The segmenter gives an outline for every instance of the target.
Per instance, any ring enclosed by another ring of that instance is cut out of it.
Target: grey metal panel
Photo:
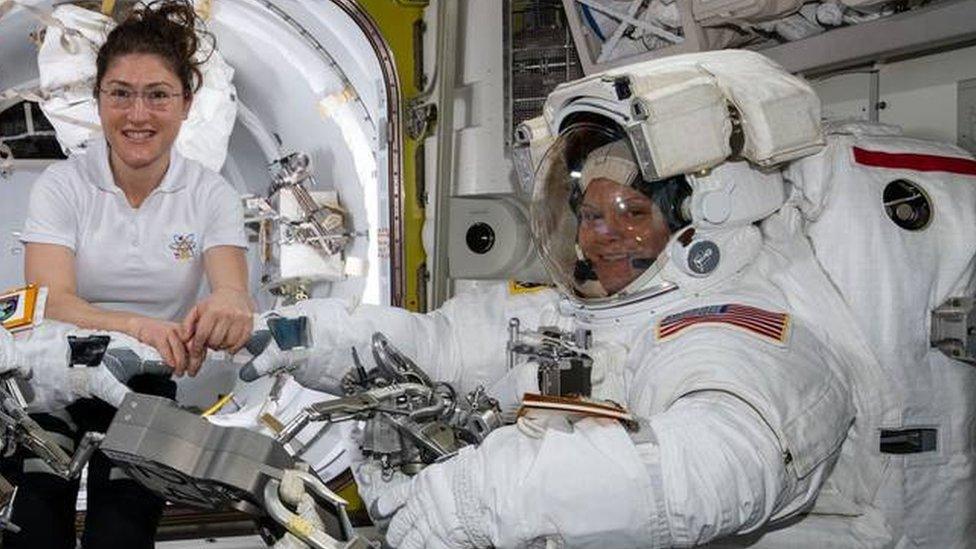
[[[945,0],[925,7],[875,21],[834,30],[809,38],[760,50],[764,54],[777,61],[789,71],[811,75],[921,53],[953,45],[964,45],[976,40],[976,0]]]
[[[957,145],[976,155],[976,78],[958,82],[957,109]]]
[[[296,466],[295,460],[272,438],[242,428],[217,426],[196,415],[178,408],[174,402],[164,398],[132,393],[126,397],[106,434],[100,449],[130,476],[171,501],[208,508],[233,508],[260,513],[264,486],[268,479],[278,471]]]
[[[437,51],[438,89],[436,102],[439,107],[436,135],[437,161],[433,202],[435,217],[432,257],[428,257],[431,275],[431,287],[427,310],[438,309],[451,295],[448,261],[450,198],[453,193],[456,147],[455,139],[454,110],[458,68],[457,52],[458,28],[460,24],[459,11],[459,2],[448,1],[437,4],[439,26],[436,30],[439,40]]]

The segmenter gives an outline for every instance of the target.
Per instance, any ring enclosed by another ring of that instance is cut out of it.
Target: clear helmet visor
[[[531,209],[533,235],[544,263],[557,286],[567,295],[587,301],[621,297],[642,291],[664,263],[658,260],[670,237],[668,224],[659,207],[650,196],[627,140],[604,126],[588,123],[575,125],[560,135],[547,152],[537,171]]]

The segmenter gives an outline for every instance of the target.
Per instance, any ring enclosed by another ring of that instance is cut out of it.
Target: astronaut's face
[[[120,56],[112,60],[99,85],[99,113],[103,130],[110,147],[113,169],[139,170],[168,164],[170,150],[188,113],[191,101],[183,95],[183,87],[178,77],[162,58],[156,55],[132,53]]]
[[[667,244],[670,234],[666,221],[658,206],[646,195],[628,186],[619,184],[609,179],[598,178],[589,182],[578,211],[578,227],[577,240],[584,257],[590,264],[607,294],[612,295],[626,287],[645,271],[651,265]]]

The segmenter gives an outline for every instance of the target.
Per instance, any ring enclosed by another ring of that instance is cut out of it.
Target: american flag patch
[[[773,312],[750,306],[738,304],[725,304],[698,308],[667,316],[659,322],[656,331],[656,339],[660,341],[673,337],[687,329],[698,326],[717,325],[728,326],[745,331],[776,343],[784,343],[788,337],[790,318],[789,314]]]

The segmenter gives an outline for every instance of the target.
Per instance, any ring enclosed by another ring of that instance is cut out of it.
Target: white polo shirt
[[[225,245],[247,248],[240,196],[221,176],[182,156],[173,150],[168,170],[159,186],[135,209],[129,204],[122,190],[115,185],[109,166],[107,145],[102,137],[90,143],[87,153],[50,166],[38,179],[32,189],[27,219],[20,241],[62,245],[74,251],[78,296],[97,306],[113,310],[128,311],[160,319],[181,320],[197,300],[204,278],[202,253],[211,247]]]

